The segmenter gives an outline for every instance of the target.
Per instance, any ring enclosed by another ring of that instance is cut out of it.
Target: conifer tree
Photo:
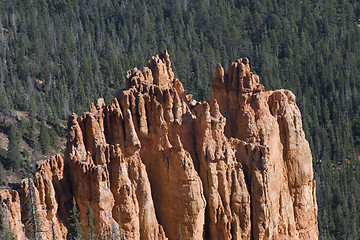
[[[40,129],[40,131],[38,139],[42,149],[43,154],[47,154],[50,149],[51,138],[49,133],[49,129],[43,124],[41,124]]]
[[[81,223],[79,217],[80,217],[79,214],[76,203],[75,198],[73,198],[72,203],[72,208],[69,213],[70,228],[69,233],[69,239],[74,240],[82,240],[84,235],[81,227]]]
[[[16,170],[19,169],[20,166],[22,162],[22,157],[20,151],[20,137],[18,133],[17,128],[15,124],[14,124],[10,126],[9,138],[9,142],[6,161],[4,165],[4,167],[8,169],[12,168]]]
[[[94,228],[93,217],[94,217],[92,209],[89,203],[88,205],[88,209],[87,214],[88,224],[87,239],[90,240],[95,240]]]

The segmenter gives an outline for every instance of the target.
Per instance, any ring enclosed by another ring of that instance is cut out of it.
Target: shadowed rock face
[[[218,64],[216,68],[215,77],[212,87],[212,97],[210,101],[197,102],[186,96],[180,81],[173,76],[169,54],[165,51],[150,60],[145,68],[130,70],[127,74],[127,87],[108,105],[101,99],[79,118],[75,113],[69,117],[67,146],[63,159],[59,154],[38,164],[35,176],[32,180],[23,180],[20,193],[4,191],[0,193],[0,203],[14,231],[20,240],[33,229],[25,226],[31,209],[29,203],[30,195],[38,214],[40,233],[46,239],[65,239],[68,232],[68,211],[71,207],[71,199],[75,198],[79,210],[84,232],[87,232],[87,211],[89,205],[94,213],[95,235],[119,235],[118,221],[121,221],[122,231],[128,239],[178,239],[180,230],[183,239],[317,239],[317,210],[311,152],[302,129],[301,116],[295,102],[295,96],[288,90],[265,91],[257,76],[251,73],[248,59],[241,59],[231,64],[227,72]]]

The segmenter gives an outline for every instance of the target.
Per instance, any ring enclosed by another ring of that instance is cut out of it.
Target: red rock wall
[[[120,218],[123,233],[130,239],[179,239],[179,228],[183,239],[317,239],[317,209],[310,148],[302,130],[301,116],[295,102],[295,97],[289,90],[265,91],[257,76],[250,72],[249,61],[245,58],[231,64],[227,72],[219,65],[216,69],[211,101],[197,102],[186,96],[180,81],[174,77],[168,53],[164,51],[159,56],[153,57],[143,69],[133,69],[127,73],[127,89],[122,91],[112,104],[107,105],[101,99],[80,117],[74,114],[69,117],[67,148],[63,160],[60,155],[38,164],[33,183],[36,209],[39,213],[44,239],[66,239],[69,224],[68,214],[73,196],[77,203],[84,232],[87,232],[87,208],[92,207],[97,235],[118,234],[118,224]],[[19,196],[17,192],[2,192],[0,201],[19,239],[23,239],[28,207],[18,211],[29,194],[29,181],[24,180]]]

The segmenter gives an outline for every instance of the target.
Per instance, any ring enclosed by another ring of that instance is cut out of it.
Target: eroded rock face
[[[3,218],[4,223],[8,225],[14,233],[18,234],[17,235],[16,239],[20,240],[25,239],[25,234],[23,231],[24,226],[22,222],[21,221],[21,216],[20,199],[19,195],[17,191],[13,190],[11,192],[7,190],[2,190],[0,193],[0,204],[1,208],[0,209],[3,213],[4,219]]]
[[[315,183],[313,179],[312,158],[310,149],[302,128],[301,115],[295,101],[295,97],[289,90],[264,91],[264,87],[260,84],[257,76],[252,74],[248,65],[248,61],[245,57],[230,65],[226,74],[220,65],[217,66],[214,82],[212,88],[212,98],[218,100],[220,111],[227,119],[225,130],[226,137],[236,139],[234,147],[239,150],[238,140],[259,145],[265,147],[266,151],[265,157],[261,168],[251,161],[241,161],[245,168],[248,181],[251,187],[251,193],[255,190],[256,194],[251,194],[253,206],[259,206],[253,209],[253,231],[255,239],[268,237],[278,239],[289,237],[293,239],[313,239],[317,237],[317,208],[315,192]]]
[[[295,102],[295,96],[288,90],[265,91],[257,76],[251,73],[248,59],[240,59],[231,65],[226,73],[219,64],[216,68],[215,77],[212,88],[212,101],[197,102],[186,95],[180,81],[174,77],[168,53],[165,51],[150,60],[145,68],[130,70],[127,74],[127,87],[108,105],[101,99],[80,117],[74,114],[68,119],[68,139],[64,159],[59,155],[38,164],[34,180],[23,180],[20,193],[2,191],[0,202],[14,230],[22,240],[29,231],[25,225],[30,207],[24,200],[31,196],[40,220],[40,228],[45,239],[66,239],[69,227],[68,216],[72,198],[75,198],[85,234],[87,230],[87,212],[90,205],[94,213],[95,234],[119,236],[118,223],[121,222],[122,232],[128,239],[178,239],[180,230],[183,239],[316,239],[318,235],[317,226],[317,209],[310,148],[305,138],[301,123],[301,116]]]

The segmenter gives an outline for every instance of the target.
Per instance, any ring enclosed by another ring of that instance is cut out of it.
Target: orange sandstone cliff
[[[107,105],[101,99],[80,117],[75,114],[69,116],[67,146],[64,157],[57,155],[38,164],[34,178],[22,180],[20,191],[0,191],[0,203],[7,219],[19,239],[24,239],[36,230],[43,239],[66,239],[69,229],[68,217],[72,199],[76,200],[84,232],[87,233],[87,213],[89,205],[94,213],[95,234],[100,237],[107,235],[118,236],[120,220],[123,234],[129,239],[178,239],[180,231],[183,239],[317,239],[317,209],[311,152],[303,131],[300,112],[295,102],[295,96],[288,90],[265,91],[257,76],[251,73],[248,58],[240,59],[230,65],[226,73],[219,64],[216,68],[211,101],[197,102],[186,95],[180,81],[174,77],[168,53],[164,51],[158,56],[152,58],[144,68],[130,70],[126,77],[126,90],[121,91],[111,104]],[[36,227],[28,224],[30,211],[35,211],[39,222]]]

